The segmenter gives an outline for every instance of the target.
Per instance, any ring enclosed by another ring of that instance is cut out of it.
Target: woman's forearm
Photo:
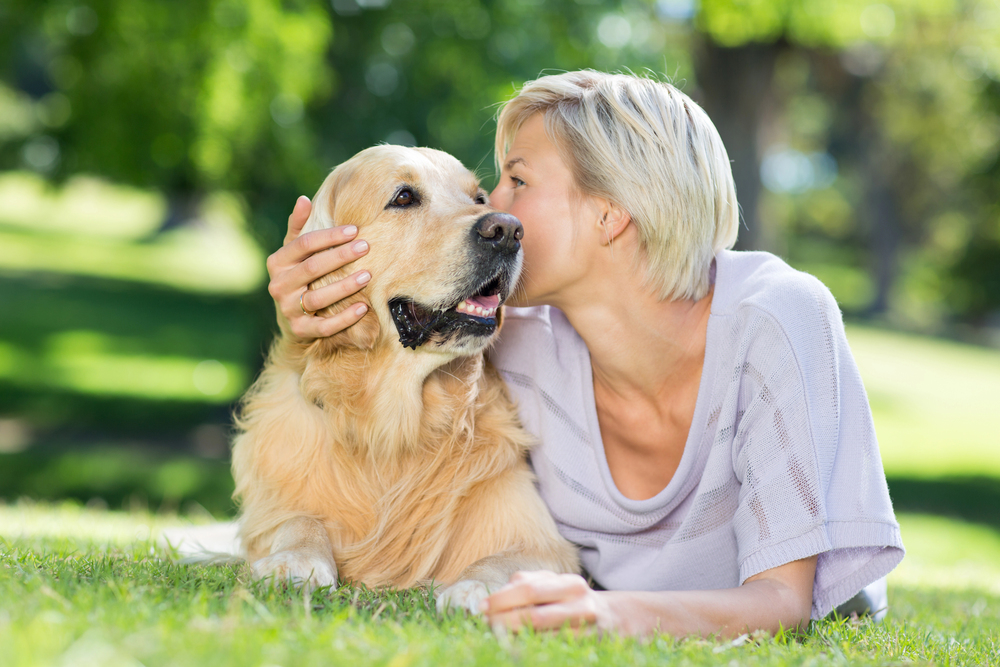
[[[703,591],[663,591],[659,592],[593,591],[579,575],[542,572],[517,572],[508,584],[484,600],[481,609],[493,627],[517,630],[528,625],[540,630],[557,630],[568,625],[574,628],[595,627],[602,632],[630,635],[646,635],[657,631],[680,637],[689,635],[733,637],[760,629],[773,632],[807,625],[811,614],[817,555],[767,570],[751,577],[739,588]]]
[[[599,592],[610,612],[611,625],[622,635],[647,635],[656,631],[680,637],[689,635],[735,637],[747,632],[763,630],[775,633],[781,628],[805,627],[809,622],[811,610],[811,595],[808,600],[781,581],[763,579],[749,582],[738,588],[704,591],[669,591],[653,592],[611,591]]]

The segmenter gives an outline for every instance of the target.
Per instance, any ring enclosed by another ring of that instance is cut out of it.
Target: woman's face
[[[557,148],[546,135],[542,113],[536,113],[521,125],[503,162],[499,183],[490,196],[491,205],[514,215],[523,223],[524,266],[519,289],[510,297],[509,304],[517,306],[552,304],[557,305],[562,291],[584,273],[588,262],[578,251],[578,214],[587,210],[574,191],[572,174],[562,159]]]

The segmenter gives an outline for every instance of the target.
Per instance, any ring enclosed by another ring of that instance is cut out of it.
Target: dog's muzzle
[[[389,301],[389,310],[403,346],[415,349],[434,338],[443,340],[469,336],[486,338],[493,335],[497,330],[500,307],[509,294],[519,274],[521,262],[521,239],[524,233],[521,223],[513,216],[505,213],[493,212],[483,216],[472,226],[470,239],[473,247],[470,257],[472,265],[468,282],[469,287],[449,307],[442,309],[425,306],[408,297],[396,297]]]

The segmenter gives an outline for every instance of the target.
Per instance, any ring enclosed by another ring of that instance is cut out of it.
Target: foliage
[[[139,508],[150,507],[163,511],[194,508],[220,518],[234,515],[235,509],[232,499],[233,483],[228,459],[181,455],[162,450],[142,450],[104,445],[85,449],[69,448],[63,451],[33,451],[0,455],[0,499],[33,498],[43,500],[72,499],[96,506],[119,508]],[[224,443],[219,455],[226,452]]]
[[[815,262],[816,246],[850,250],[848,259],[837,261],[870,274],[862,303],[849,303],[857,312],[890,310],[896,322],[912,327],[939,328],[947,318],[956,316],[980,322],[1000,304],[992,262],[996,254],[998,159],[1000,155],[1000,114],[995,100],[1000,63],[1000,3],[945,0],[876,3],[799,0],[743,2],[705,1],[695,23],[713,41],[731,48],[754,42],[773,43],[777,52],[773,87],[759,96],[771,110],[759,129],[765,143],[763,158],[784,169],[784,183],[772,181],[763,201],[764,246],[802,262]],[[814,177],[806,156],[830,157],[834,172],[829,180]]]
[[[263,287],[262,256],[278,245],[293,197],[314,191],[329,167],[378,141],[430,145],[451,151],[490,182],[493,106],[539,72],[588,67],[664,74],[719,115],[745,117],[725,96],[744,74],[734,66],[756,52],[769,77],[743,86],[753,113],[730,134],[755,144],[755,153],[730,154],[744,174],[739,197],[752,209],[751,189],[767,186],[758,209],[765,228],[760,245],[821,276],[851,315],[889,310],[895,324],[942,332],[952,317],[979,325],[995,323],[1000,302],[1000,40],[998,0],[828,1],[816,0],[546,0],[407,0],[217,0],[151,4],[128,0],[14,0],[0,4],[0,170],[0,413],[45,440],[50,432],[92,443],[108,433],[182,445],[200,423],[228,421],[228,405],[254,374],[274,328],[273,307]],[[887,443],[912,440],[932,449],[938,430],[921,428],[920,412],[885,411]],[[703,69],[712,52],[728,54],[720,70]],[[970,452],[986,440],[979,435],[966,440]],[[212,375],[211,388],[195,376]]]
[[[82,171],[165,191],[170,197],[167,225],[192,214],[186,200],[223,187],[245,196],[265,247],[277,245],[293,195],[313,192],[326,170],[360,149],[380,141],[432,145],[454,153],[474,169],[492,161],[491,112],[520,83],[545,71],[582,68],[652,70],[676,79],[727,123],[718,86],[692,80],[696,63],[714,48],[736,49],[767,43],[781,56],[772,65],[776,82],[755,92],[757,110],[733,109],[759,123],[760,150],[747,156],[733,146],[738,164],[754,162],[739,183],[743,199],[755,208],[756,161],[785,147],[806,155],[830,154],[836,161],[832,181],[804,191],[765,194],[760,245],[808,261],[812,244],[852,247],[850,263],[863,273],[872,265],[869,304],[879,311],[891,300],[905,322],[927,326],[952,313],[981,321],[994,309],[995,290],[976,296],[976,277],[990,272],[975,246],[995,244],[995,174],[984,188],[974,182],[998,160],[1000,121],[991,93],[1000,72],[1000,5],[997,0],[829,1],[817,0],[687,1],[462,0],[448,3],[339,0],[219,0],[152,5],[131,0],[15,2],[5,4],[0,24],[0,169],[25,165],[59,179]],[[890,215],[878,207],[879,188],[885,189]]]
[[[17,148],[28,163],[59,177],[78,172],[101,174],[123,182],[172,190],[205,190],[219,188],[249,188],[272,179],[275,163],[293,172],[313,139],[298,121],[304,104],[330,93],[335,82],[323,58],[333,33],[323,5],[317,2],[285,3],[275,0],[151,3],[130,0],[98,0],[89,4],[16,0],[7,10],[0,42],[7,45],[0,62],[6,80],[17,85],[21,105],[32,105],[36,119],[23,125],[21,136],[9,136],[0,157],[8,167],[16,164]]]

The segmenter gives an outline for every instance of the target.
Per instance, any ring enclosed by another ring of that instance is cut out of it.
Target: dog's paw
[[[307,585],[310,589],[336,585],[337,581],[337,568],[331,560],[296,551],[281,551],[256,561],[251,566],[255,577],[259,579],[271,577],[276,583],[286,581],[296,586]]]
[[[480,602],[488,597],[491,592],[483,582],[476,580],[462,580],[440,591],[436,597],[437,609],[440,614],[449,609],[464,609],[474,614],[480,614]]]

